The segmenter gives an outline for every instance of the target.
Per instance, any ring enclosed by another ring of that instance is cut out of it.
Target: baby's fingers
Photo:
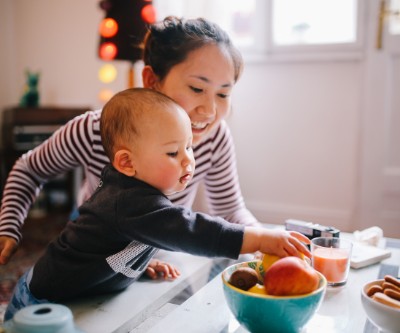
[[[296,253],[292,255],[294,255],[300,257],[299,252],[305,255],[306,257],[311,258],[311,253],[307,247],[302,241],[302,238],[300,241],[296,236],[292,235],[293,237],[289,240],[291,244],[292,245],[293,245],[296,250]],[[308,240],[307,244],[310,242],[308,238],[306,239]],[[305,235],[304,237],[306,238]]]
[[[310,244],[310,242],[309,238],[302,234],[298,232],[294,231],[289,231],[289,234],[293,237],[300,241],[301,242],[306,244]]]
[[[147,267],[146,270],[146,272],[145,272],[148,277],[152,279],[157,279],[157,277],[158,277],[156,272],[153,268],[149,267]]]
[[[163,275],[165,280],[166,279],[170,278],[173,279],[177,278],[180,274],[179,270],[174,266],[170,264],[166,263],[158,263],[154,268],[158,275]]]

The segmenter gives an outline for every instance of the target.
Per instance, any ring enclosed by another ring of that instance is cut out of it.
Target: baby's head
[[[184,190],[193,175],[195,165],[192,148],[192,136],[190,119],[185,111],[170,98],[153,90],[141,88],[131,88],[118,93],[110,99],[103,108],[100,124],[102,142],[105,152],[116,169],[127,176],[134,177],[151,185],[167,195]]]

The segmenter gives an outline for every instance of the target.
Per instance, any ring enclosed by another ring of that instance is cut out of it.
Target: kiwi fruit
[[[238,288],[246,291],[255,285],[258,281],[258,276],[255,270],[249,267],[241,267],[232,273],[230,278],[229,283]]]

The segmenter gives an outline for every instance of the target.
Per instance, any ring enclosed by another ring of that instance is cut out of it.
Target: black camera
[[[325,226],[304,221],[292,219],[285,220],[285,229],[288,231],[296,231],[302,234],[311,239],[318,237],[340,237],[340,230],[330,226]]]

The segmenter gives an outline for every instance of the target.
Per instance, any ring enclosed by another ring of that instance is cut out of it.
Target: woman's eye
[[[200,93],[203,92],[203,89],[198,88],[191,86],[190,85],[190,89],[196,93]]]
[[[176,157],[178,154],[178,152],[170,152],[166,154],[171,157]]]
[[[225,98],[223,99],[230,97],[228,96],[230,95],[221,93],[217,95],[220,96],[218,97]]]

